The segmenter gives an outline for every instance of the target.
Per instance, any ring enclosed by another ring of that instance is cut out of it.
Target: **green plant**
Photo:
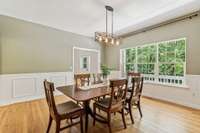
[[[110,68],[105,65],[101,65],[101,68],[104,79],[105,78],[111,73],[112,68]]]

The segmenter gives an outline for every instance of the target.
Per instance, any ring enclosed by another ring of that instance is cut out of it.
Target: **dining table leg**
[[[85,133],[87,133],[88,129],[89,115],[93,118],[94,118],[94,115],[92,109],[90,107],[90,100],[86,100],[88,101],[84,101],[83,103],[85,114]],[[97,121],[102,123],[106,123],[106,121],[96,118]]]
[[[87,133],[88,129],[88,113],[86,111],[85,120],[85,133]]]
[[[91,109],[89,105],[90,105],[90,100],[86,101],[84,101],[83,104],[84,104],[85,116],[85,132],[87,133],[88,129],[88,122],[89,116],[90,114],[93,118],[93,114]]]

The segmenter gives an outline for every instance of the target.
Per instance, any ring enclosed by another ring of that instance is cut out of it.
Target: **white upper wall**
[[[119,34],[125,33],[131,31],[147,26],[167,20],[176,17],[195,11],[200,9],[200,0],[111,0],[50,0],[0,0],[0,15],[5,15],[48,26],[63,30],[88,36],[93,36],[95,31],[105,31],[105,10],[104,5],[109,5],[113,6],[115,11],[114,18],[114,30]]]

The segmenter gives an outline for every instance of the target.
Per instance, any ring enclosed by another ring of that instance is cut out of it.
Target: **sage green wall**
[[[73,46],[80,47],[95,49],[100,49],[102,57],[101,58],[103,63],[104,57],[104,48],[93,40],[93,38],[86,37],[68,32],[59,30],[36,24],[5,16],[0,16],[0,60],[0,73],[3,74],[27,73],[48,72],[53,72],[70,71],[72,64],[72,50]]]
[[[186,73],[189,74],[200,75],[200,17],[196,17],[191,20],[186,20],[179,22],[175,23],[162,27],[149,31],[132,36],[128,37],[123,40],[123,44],[117,47],[106,47],[105,52],[105,63],[109,66],[118,70],[119,70],[119,59],[120,57],[119,52],[121,48],[134,47],[136,46],[155,42],[164,41],[181,38],[186,37],[187,39],[187,58],[186,56],[187,62],[187,68]]]
[[[200,60],[199,62],[200,54],[200,17],[193,18],[192,20],[187,20],[172,24],[162,27],[143,33],[125,38],[123,41],[123,44],[117,47],[103,47],[97,43],[91,38],[71,33],[32,23],[5,16],[0,16],[0,74],[28,73],[41,72],[49,72],[70,71],[72,64],[72,48],[73,46],[97,49],[101,49],[101,55],[102,63],[105,63],[109,66],[118,70],[119,70],[119,51],[121,48],[132,47],[149,43],[174,39],[185,37],[187,38],[187,74],[200,74]]]

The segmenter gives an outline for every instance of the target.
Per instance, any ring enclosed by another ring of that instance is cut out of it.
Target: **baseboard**
[[[0,102],[0,106],[6,106],[12,104],[24,102],[35,100],[44,98],[44,95],[40,95],[38,96],[32,96],[24,98],[17,99],[13,100],[3,101],[5,102]]]
[[[1,101],[0,103],[0,107],[4,106],[8,106],[9,105],[18,103],[27,102],[35,100],[44,99],[45,97],[45,96],[43,93],[42,95],[34,96],[26,97],[18,99],[13,99],[15,100],[11,99],[13,100],[3,101],[5,102]],[[58,96],[63,95],[63,94],[57,91],[54,93],[54,96]]]
[[[173,102],[165,100],[162,99],[149,96],[143,96],[141,97],[149,99],[164,103],[176,106],[180,106],[179,107],[188,109],[193,110],[198,110],[199,112],[200,108],[200,105],[190,105],[192,104],[188,105],[189,104],[186,105],[180,104]]]

